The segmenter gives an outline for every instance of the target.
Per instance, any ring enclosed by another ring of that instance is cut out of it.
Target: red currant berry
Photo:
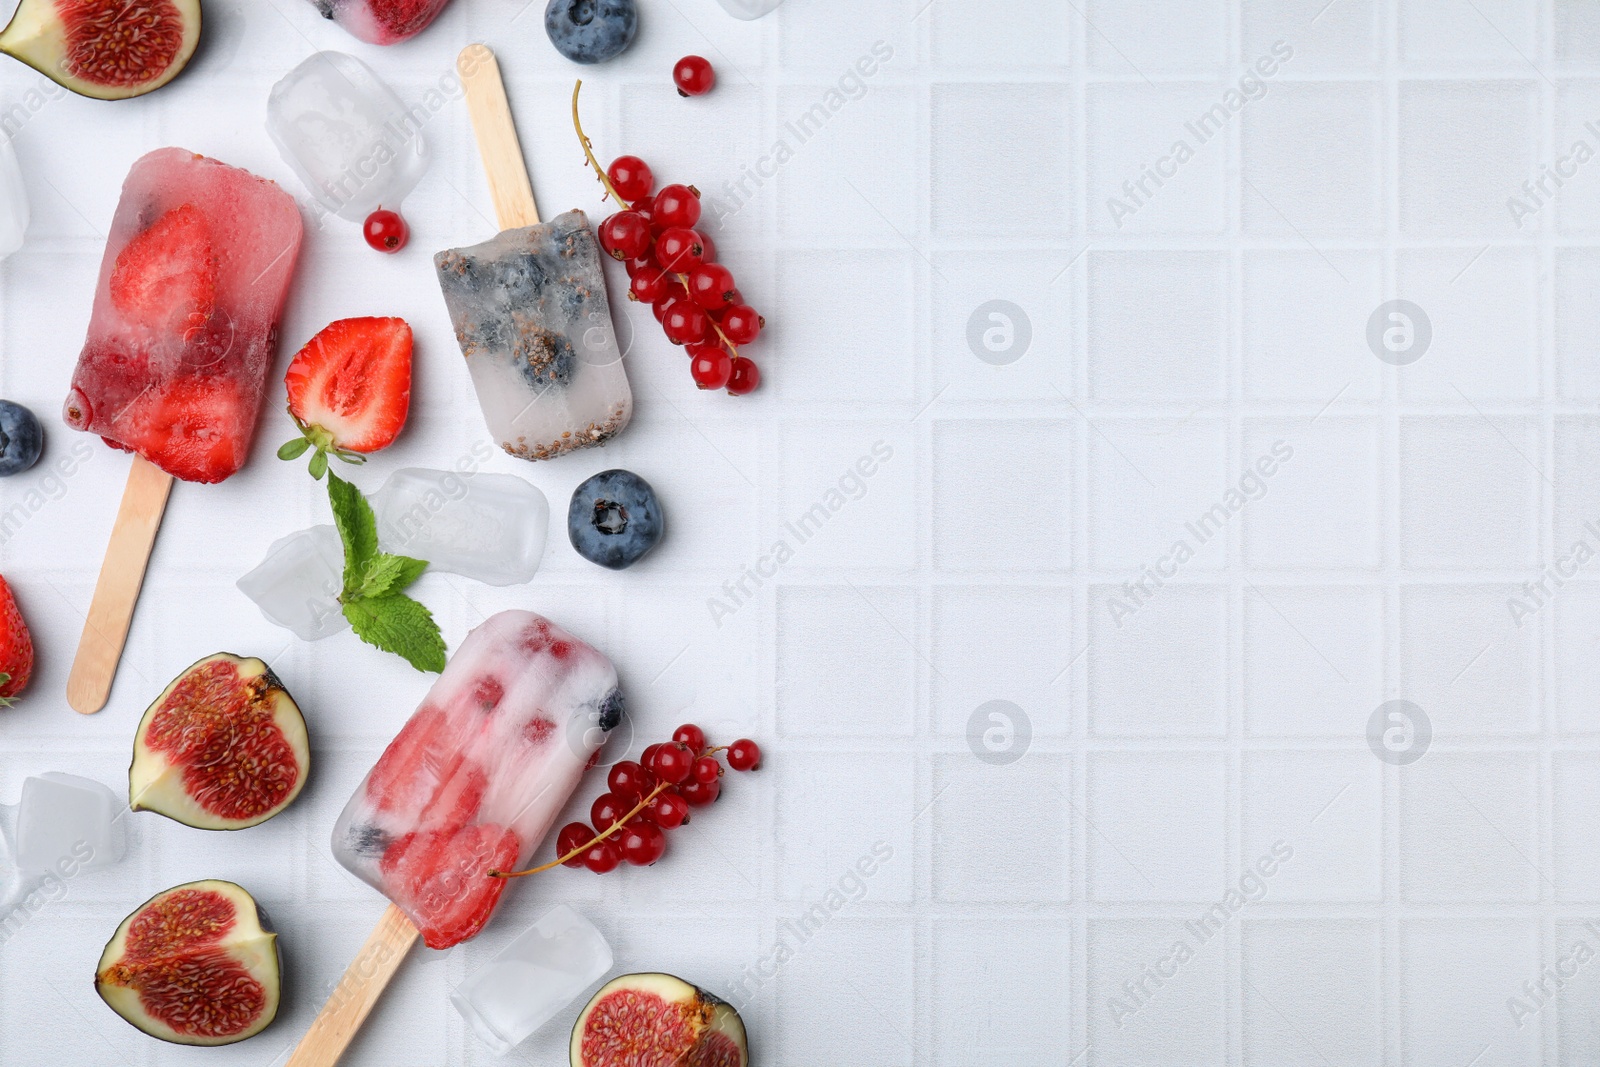
[[[691,374],[698,387],[703,390],[714,390],[724,388],[728,384],[734,369],[734,360],[719,343],[714,346],[708,345],[702,346],[698,354],[693,357],[691,363]]]
[[[690,300],[684,299],[675,299],[663,309],[661,323],[668,339],[677,344],[683,345],[704,340],[710,328],[710,321],[705,311]]]
[[[679,786],[679,793],[689,806],[703,806],[714,802],[720,794],[720,780],[709,783],[703,783],[692,779]]]
[[[727,308],[720,317],[719,322],[722,329],[732,343],[742,345],[755,341],[765,324],[765,320],[752,308],[745,304],[736,304]]]
[[[384,209],[378,209],[371,213],[364,222],[363,231],[364,238],[370,247],[382,252],[391,253],[397,252],[405,246],[409,237],[409,227],[398,213]]]
[[[659,323],[663,321],[665,312],[668,306],[677,301],[688,301],[687,292],[680,281],[674,276],[669,274],[666,291],[662,298],[653,304],[653,311]]]
[[[687,746],[693,753],[698,754],[704,751],[706,746],[704,733],[701,728],[693,724],[686,724],[679,727],[674,733],[672,739]]]
[[[736,771],[750,771],[759,767],[761,759],[761,751],[757,743],[749,739],[739,739],[732,743],[727,750],[728,765]]]
[[[625,861],[635,866],[647,866],[653,864],[662,857],[666,848],[666,838],[661,829],[653,823],[642,821],[631,825],[619,835],[619,848]]]
[[[650,225],[646,218],[634,211],[621,211],[607,218],[601,225],[599,232],[599,241],[603,249],[614,258],[620,261],[630,260],[643,256],[651,247]]]
[[[670,742],[662,745],[654,755],[650,767],[659,779],[676,785],[685,781],[689,776],[692,762],[694,758],[686,746],[678,742]]]
[[[734,360],[727,391],[732,395],[738,396],[747,395],[759,387],[761,379],[759,368],[752,360],[743,357]]]
[[[654,268],[659,269],[659,264],[655,258],[653,245],[643,256],[625,261],[625,267],[630,279],[646,268]]]
[[[608,792],[597,797],[591,808],[591,821],[597,832],[602,833],[609,829],[631,810],[634,805]]]
[[[687,287],[692,299],[704,309],[715,310],[731,305],[730,299],[736,288],[733,275],[727,268],[713,262],[703,262],[689,272]]]
[[[608,168],[607,175],[616,191],[624,200],[631,202],[639,200],[649,195],[653,187],[654,178],[651,169],[641,158],[631,155],[623,155],[615,159]]]
[[[607,779],[611,794],[625,802],[635,803],[647,793],[649,788],[646,784],[647,773],[640,764],[631,760],[623,760],[610,768]]]
[[[694,227],[701,217],[701,205],[698,193],[691,187],[678,184],[665,186],[655,195],[652,218],[652,224],[663,230],[675,227]]]
[[[703,248],[703,252],[701,258],[703,263],[712,263],[717,261],[717,255],[715,243],[711,236],[707,233],[701,232],[700,237]]]
[[[691,55],[679,60],[674,68],[673,77],[681,96],[686,97],[703,95],[715,85],[715,73],[710,63],[701,56]]]
[[[722,774],[721,763],[713,756],[701,756],[694,761],[691,773],[693,779],[701,783],[709,783],[717,780]]]
[[[689,820],[688,805],[680,794],[664,792],[653,799],[643,812],[644,816],[662,828],[670,829],[681,825]]]
[[[668,283],[672,278],[658,266],[648,264],[631,275],[630,292],[636,300],[649,304],[654,304],[663,300],[668,290]]]
[[[616,868],[621,862],[622,854],[611,838],[598,843],[584,854],[583,863],[590,870],[598,874],[608,873]]]
[[[558,834],[557,843],[557,854],[564,856],[577,850],[595,837],[595,833],[588,825],[575,821],[563,827]],[[584,853],[580,852],[570,859],[563,861],[565,866],[576,868],[584,865]]]
[[[662,745],[658,743],[646,747],[643,751],[638,761],[642,769],[648,773],[652,763],[655,753],[659,751]]]
[[[663,267],[675,273],[687,273],[701,262],[704,249],[700,236],[696,231],[682,227],[674,227],[663,231],[656,241],[655,250],[658,261]]]

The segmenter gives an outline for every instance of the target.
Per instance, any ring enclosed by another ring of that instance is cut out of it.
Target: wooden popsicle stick
[[[464,87],[466,100],[499,223],[504,230],[539,224],[540,218],[497,60],[492,51],[480,42],[465,47],[458,56],[457,67]]]
[[[135,455],[66,687],[68,704],[81,714],[92,714],[105,707],[127,637],[149,559],[174,477],[143,458]]]
[[[417,938],[419,931],[399,908],[391,904],[343,976],[316,1019],[287,1062],[284,1067],[333,1067],[341,1057]]]

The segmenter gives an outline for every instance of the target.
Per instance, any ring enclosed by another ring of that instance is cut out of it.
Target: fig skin
[[[263,911],[248,892],[234,882],[212,879],[186,883],[157,893],[126,917],[108,942],[97,965],[95,991],[114,1012],[147,1035],[169,1043],[196,1046],[217,1046],[236,1043],[262,1032],[275,1018],[281,1002],[282,959],[277,937]],[[139,917],[173,894],[190,890],[221,896],[233,905],[232,925],[216,940],[188,946],[176,946],[170,957],[175,961],[182,959],[185,947],[200,955],[219,955],[232,966],[243,970],[262,987],[263,1001],[259,1014],[236,1033],[212,1035],[179,1032],[146,1009],[140,992],[128,982],[142,960],[127,953],[128,932]]]
[[[310,772],[309,740],[303,715],[279,679],[261,659],[220,652],[196,661],[178,675],[157,697],[143,714],[135,735],[133,757],[129,770],[129,802],[131,811],[152,811],[188,826],[210,830],[237,830],[260,824],[284,810],[298,797]],[[248,816],[230,816],[206,809],[193,794],[184,772],[189,767],[180,754],[158,749],[148,741],[151,729],[168,698],[185,682],[218,663],[230,664],[236,673],[240,690],[248,688],[254,694],[249,708],[259,714],[270,714],[270,721],[281,733],[284,746],[278,755],[288,754],[296,770],[296,779],[277,804]]]

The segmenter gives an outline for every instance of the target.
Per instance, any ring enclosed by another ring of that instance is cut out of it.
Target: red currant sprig
[[[702,390],[726,389],[731,395],[747,395],[759,386],[761,377],[758,365],[740,353],[739,346],[755,341],[766,321],[743,301],[732,272],[715,262],[715,250],[709,238],[693,228],[701,217],[700,193],[694,187],[671,183],[652,193],[655,178],[647,163],[635,156],[619,156],[608,169],[601,167],[579,116],[580,79],[575,86],[572,102],[573,125],[586,157],[607,195],[621,210],[605,219],[598,230],[600,244],[609,255],[625,263],[630,281],[628,299],[649,303],[670,342],[685,346],[691,358],[691,376]]]
[[[707,747],[703,730],[692,723],[678,727],[671,741],[647,746],[638,761],[624,760],[613,766],[607,774],[608,791],[596,798],[591,807],[591,824],[575,822],[564,825],[557,835],[557,858],[537,867],[517,872],[490,871],[490,877],[521,877],[546,871],[558,866],[585,867],[596,873],[609,873],[624,862],[634,866],[650,866],[666,853],[666,831],[688,823],[691,807],[708,805],[719,798],[723,768],[715,754],[727,751],[729,767],[741,771],[754,770],[760,764],[760,749],[753,740],[741,739],[728,746]]]

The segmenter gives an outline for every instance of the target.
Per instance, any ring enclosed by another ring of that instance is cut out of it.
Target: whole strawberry
[[[289,461],[314,448],[309,471],[319,480],[326,473],[329,453],[349,463],[364,463],[365,455],[390,445],[405,423],[409,409],[413,341],[411,328],[403,319],[369,317],[338,320],[323,328],[293,359],[285,377],[289,411],[302,435],[281,446],[278,456]]]
[[[0,576],[0,706],[10,706],[14,697],[25,689],[30,679],[34,663],[34,651],[31,635],[7,583]]]

